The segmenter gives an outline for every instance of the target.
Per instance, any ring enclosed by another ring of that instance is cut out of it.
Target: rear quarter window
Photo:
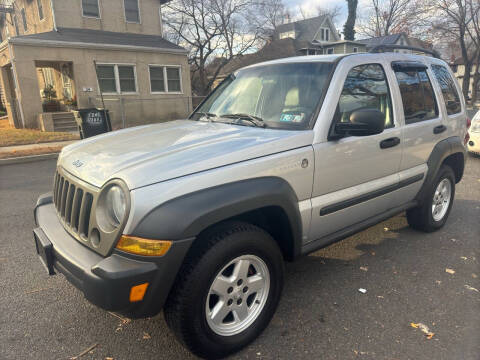
[[[441,88],[448,115],[456,114],[461,112],[461,104],[459,95],[453,79],[452,78],[450,73],[446,67],[439,65],[432,65],[432,69],[436,79]]]

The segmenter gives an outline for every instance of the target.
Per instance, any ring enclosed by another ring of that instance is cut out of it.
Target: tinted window
[[[441,88],[448,115],[455,114],[461,112],[461,104],[459,95],[454,82],[448,70],[443,66],[437,65],[433,65],[432,69],[437,80]]]
[[[385,116],[385,128],[394,127],[392,111],[392,105],[388,85],[384,71],[381,65],[377,64],[369,64],[355,67],[348,73],[339,101],[336,114],[336,122],[349,122],[350,116],[354,111],[362,109],[376,109],[381,111]]]
[[[396,76],[401,92],[405,118],[405,123],[409,124],[425,120],[433,119],[438,116],[438,111],[431,83],[425,70],[408,70],[400,71],[396,70]]]

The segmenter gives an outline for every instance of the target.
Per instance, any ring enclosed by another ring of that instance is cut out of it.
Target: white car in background
[[[472,120],[469,130],[468,152],[473,153],[480,155],[480,109],[475,115]]]

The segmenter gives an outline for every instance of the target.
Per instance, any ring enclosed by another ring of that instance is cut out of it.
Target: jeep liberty
[[[254,65],[239,70],[224,80],[197,108],[188,119],[130,128],[87,139],[65,147],[59,156],[52,193],[41,196],[36,204],[34,237],[37,251],[49,274],[61,273],[95,305],[133,317],[153,316],[163,309],[167,324],[185,347],[200,357],[222,357],[237,351],[255,339],[267,326],[278,305],[284,281],[284,261],[292,261],[404,211],[412,228],[427,232],[438,230],[445,224],[454,200],[455,186],[463,177],[467,128],[466,105],[459,86],[447,64],[435,57],[383,52],[358,54],[292,57]]]

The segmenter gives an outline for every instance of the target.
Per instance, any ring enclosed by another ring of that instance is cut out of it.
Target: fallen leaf
[[[112,357],[106,357],[105,360],[114,360],[114,358]]]
[[[377,296],[377,298],[385,299],[384,298],[384,296]]]
[[[427,325],[426,325],[422,323],[412,323],[414,322],[410,323],[410,326],[416,329],[418,328],[424,333],[427,338],[427,339],[431,339],[434,335],[434,333],[430,331],[430,330]]]
[[[388,227],[384,227],[384,231],[389,231],[389,228]]]
[[[474,273],[472,273],[472,278],[477,278],[478,276]]]
[[[372,251],[371,254],[373,256],[377,255],[376,254],[376,253]]]
[[[99,344],[97,344],[99,343],[91,345],[89,348],[86,349],[76,356],[71,357],[70,360],[76,360],[83,356],[84,355],[91,352],[92,350],[96,348]]]
[[[445,271],[450,274],[455,274],[455,271],[452,269],[448,268],[447,267]]]
[[[463,260],[467,260],[467,257],[463,256],[461,256],[462,261]]]
[[[441,281],[439,280],[434,281],[439,285],[441,284]]]
[[[144,332],[143,335],[143,339],[151,339],[151,337],[148,333]]]
[[[475,291],[476,292],[480,292],[479,290],[466,284],[465,283],[464,287],[469,290]]]
[[[367,272],[368,271],[368,267],[361,266],[360,269],[361,270]]]
[[[359,288],[358,291],[364,294],[368,291],[367,290],[363,288]]]

